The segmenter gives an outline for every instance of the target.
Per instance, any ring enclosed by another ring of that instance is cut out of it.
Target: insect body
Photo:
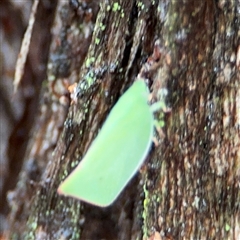
[[[114,201],[137,171],[143,162],[150,148],[152,140],[154,127],[154,119],[153,114],[147,100],[149,93],[144,80],[137,80],[120,98],[111,111],[106,121],[81,162],[65,181],[58,187],[58,193],[74,197],[92,204],[100,206],[108,206]]]

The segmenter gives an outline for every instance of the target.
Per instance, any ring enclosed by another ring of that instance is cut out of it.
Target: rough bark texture
[[[16,189],[9,194],[9,202],[11,209],[9,216],[10,227],[9,236],[15,239],[236,239],[240,234],[239,188],[240,172],[240,52],[239,41],[240,7],[238,2],[213,1],[138,1],[120,0],[115,2],[109,1],[87,1],[87,7],[59,1],[52,30],[52,39],[48,63],[47,79],[42,84],[39,107],[25,157],[24,163]],[[72,199],[60,196],[55,192],[60,183],[74,168],[82,158],[96,135],[111,108],[120,96],[134,80],[138,74],[148,80],[154,97],[158,90],[168,89],[167,104],[171,111],[164,115],[165,124],[160,133],[156,133],[157,145],[153,145],[150,153],[140,172],[132,181],[113,205],[104,209],[88,205]],[[70,100],[66,89],[66,84],[78,83]]]

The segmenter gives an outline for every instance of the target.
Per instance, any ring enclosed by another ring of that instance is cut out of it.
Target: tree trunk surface
[[[38,109],[35,109],[35,117],[22,168],[16,188],[8,193],[8,202],[10,207],[9,220],[10,228],[8,234],[8,239],[152,239],[239,239],[240,233],[240,95],[240,48],[239,44],[240,6],[238,1],[169,1],[157,0],[131,1],[127,0],[105,1],[93,1],[89,0],[80,4],[76,1],[59,1],[54,9],[55,17],[52,24],[41,26],[48,29],[52,36],[46,73],[46,78],[42,80]],[[160,131],[155,130],[155,141],[141,169],[131,181],[118,198],[110,207],[102,208],[90,205],[71,198],[57,195],[57,187],[70,173],[84,156],[89,146],[96,136],[111,109],[119,98],[134,81],[138,75],[148,81],[153,95],[162,90],[167,90],[166,104],[169,110],[163,114],[164,125]],[[66,87],[77,82],[74,92],[69,93]],[[39,4],[38,15],[45,11]],[[34,48],[35,30],[30,48]],[[40,20],[36,17],[35,29]]]

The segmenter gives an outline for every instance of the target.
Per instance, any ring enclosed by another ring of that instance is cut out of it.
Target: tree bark
[[[240,166],[240,89],[239,72],[240,66],[239,23],[239,2],[211,1],[134,1],[120,0],[116,1],[86,1],[87,5],[74,5],[59,1],[52,30],[53,34],[49,56],[47,78],[42,85],[39,109],[25,156],[24,163],[17,186],[10,194],[10,235],[20,239],[237,239],[240,234],[239,194]],[[131,182],[112,206],[105,208],[95,207],[70,198],[58,195],[56,191],[59,185],[77,165],[96,136],[111,108],[139,74],[149,82],[153,96],[160,90],[166,89],[168,93],[166,102],[171,111],[164,114],[164,127],[156,137],[158,144],[154,144],[141,170]],[[76,87],[69,97],[66,85],[77,83]]]

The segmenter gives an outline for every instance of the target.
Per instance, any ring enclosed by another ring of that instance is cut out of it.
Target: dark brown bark
[[[131,1],[121,0],[114,2],[100,1],[99,7],[95,1],[88,1],[87,8],[69,6],[66,2],[60,2],[57,9],[48,64],[47,79],[41,90],[41,101],[32,132],[18,184],[11,194],[10,231],[11,236],[15,235],[19,239],[209,239],[236,239],[239,234],[239,208],[240,196],[239,192],[240,162],[240,109],[239,70],[240,66],[239,29],[239,6],[237,2],[230,3],[210,1]],[[60,196],[55,192],[62,180],[67,176],[83,157],[112,107],[119,97],[132,83],[139,73],[148,80],[153,93],[164,88],[168,90],[167,103],[172,110],[164,115],[165,126],[160,134],[155,134],[159,145],[153,145],[150,153],[140,172],[132,181],[113,205],[104,209],[92,206],[70,198]],[[77,95],[72,95],[70,101],[65,86],[77,82]]]

